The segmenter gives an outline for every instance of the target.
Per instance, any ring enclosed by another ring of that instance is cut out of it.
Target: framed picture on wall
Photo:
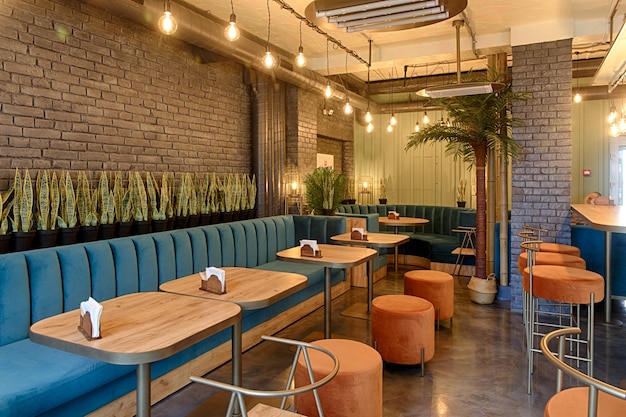
[[[325,154],[317,153],[317,167],[328,167],[333,168],[334,164],[334,156],[329,154]]]

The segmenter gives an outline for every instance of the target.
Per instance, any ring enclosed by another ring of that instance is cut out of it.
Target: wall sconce
[[[171,35],[175,33],[178,27],[177,21],[174,17],[171,12],[171,6],[169,0],[165,4],[165,10],[163,15],[159,18],[158,22],[158,26],[161,32],[167,35]]]

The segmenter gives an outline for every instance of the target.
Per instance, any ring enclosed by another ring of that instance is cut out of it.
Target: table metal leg
[[[241,320],[232,325],[232,353],[232,377],[233,385],[242,386],[243,382],[242,369],[242,325]],[[234,403],[233,416],[240,416],[241,412],[238,401]]]
[[[612,255],[612,231],[605,231],[605,321],[601,324],[620,326],[623,324],[621,321],[612,319],[612,287],[611,289],[612,281],[612,261],[611,263]]]
[[[136,400],[137,402],[137,417],[150,417],[150,411],[151,367],[150,363],[137,364],[136,378],[137,382]]]
[[[324,298],[324,334],[326,339],[331,339],[331,278],[332,268],[328,267],[325,267]]]
[[[394,249],[394,271],[397,272],[398,270],[398,246],[395,246]],[[405,261],[406,263],[406,260]]]
[[[367,264],[368,284],[368,293],[367,298],[368,296],[367,307],[367,313],[369,314],[371,311],[371,306],[373,298],[373,288],[374,284],[373,277],[374,263],[373,259],[370,259]]]

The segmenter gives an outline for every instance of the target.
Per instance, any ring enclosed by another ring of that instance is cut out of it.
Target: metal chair
[[[566,338],[569,335],[576,335],[581,332],[580,328],[563,328],[565,329],[554,330],[541,339],[540,346],[545,358],[558,368],[557,375],[556,393],[546,404],[544,416],[549,417],[580,417],[584,416],[595,417],[599,415],[603,417],[622,417],[626,411],[626,390],[614,386],[589,376],[581,372],[564,362],[564,354]],[[563,389],[563,377],[564,373],[587,386]],[[558,338],[558,350],[556,354],[549,349],[549,343],[553,338]]]
[[[299,415],[285,410],[288,397],[312,391],[314,396],[318,411],[320,417],[324,416],[317,389],[331,381],[339,369],[339,362],[335,355],[326,349],[309,343],[293,340],[269,336],[262,336],[262,340],[277,342],[296,347],[294,358],[284,390],[262,390],[246,388],[222,382],[194,376],[190,377],[191,381],[201,383],[216,388],[226,390],[231,392],[228,408],[225,417],[230,417],[240,412],[242,417],[269,417],[276,416],[285,417]],[[322,379],[315,381],[309,358],[308,349],[315,349],[327,355],[333,362],[333,369]],[[301,354],[306,364],[311,383],[307,385],[291,389],[295,373],[296,365]],[[263,398],[282,398],[280,408],[272,407],[259,403],[249,411],[246,410],[244,396]]]
[[[459,275],[463,264],[465,256],[476,256],[475,242],[476,234],[476,227],[460,226],[458,229],[454,229],[451,231],[458,233],[463,233],[462,244],[450,253],[457,256],[455,264],[452,275]]]

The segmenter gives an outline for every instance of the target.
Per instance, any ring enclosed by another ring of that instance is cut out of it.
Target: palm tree
[[[510,157],[516,157],[521,147],[510,136],[511,128],[520,122],[510,114],[509,107],[514,100],[526,99],[526,94],[513,92],[509,82],[501,89],[487,94],[431,99],[432,104],[441,106],[447,113],[451,121],[450,125],[434,123],[410,135],[405,151],[429,142],[446,141],[446,153],[476,167],[476,277],[486,278],[486,208],[485,169],[488,156],[491,151],[504,152]]]

